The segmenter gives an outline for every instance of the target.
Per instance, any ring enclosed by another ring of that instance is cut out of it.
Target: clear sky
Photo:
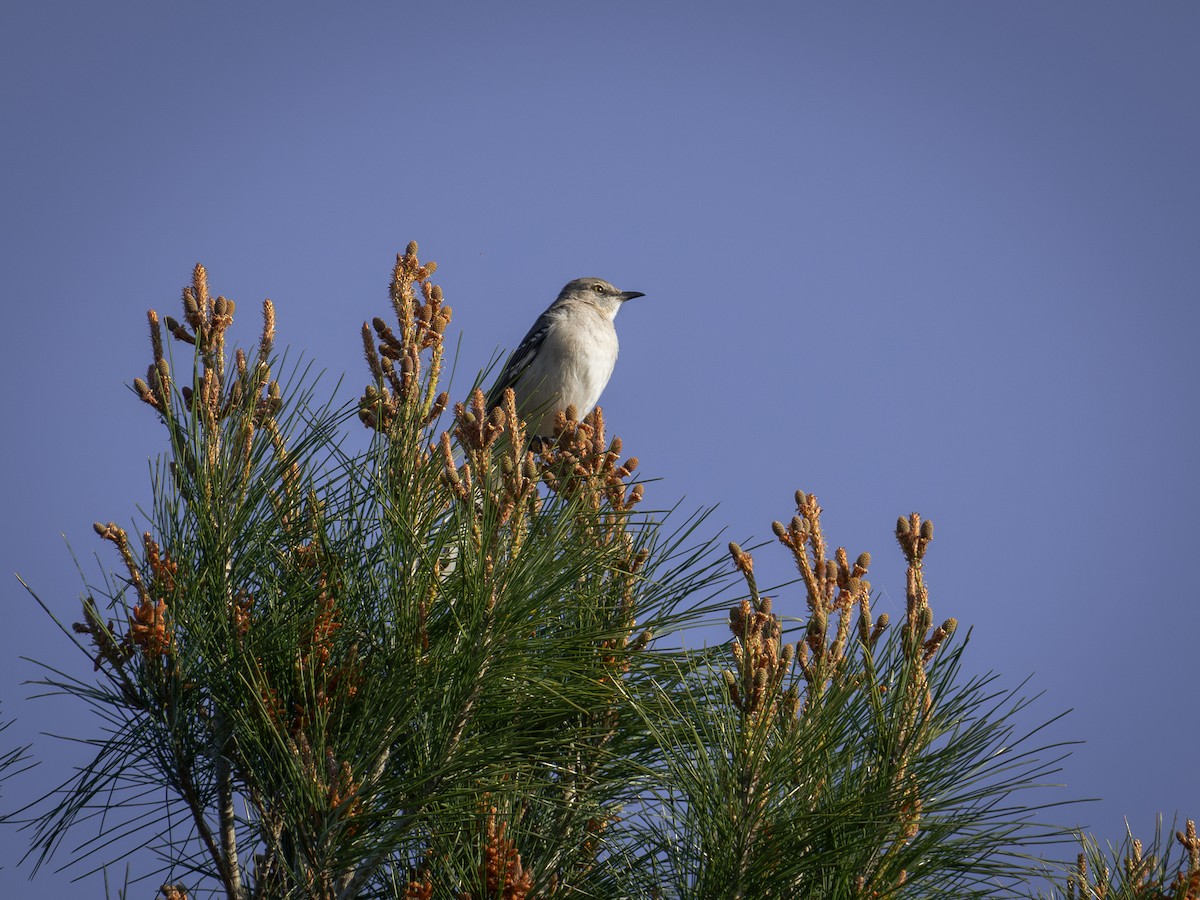
[[[1119,839],[1123,818],[1148,835],[1156,812],[1200,816],[1196,553],[1200,288],[1200,9],[1194,3],[515,4],[11,3],[0,10],[0,258],[6,316],[0,371],[3,491],[0,692],[10,740],[33,740],[43,765],[23,783],[3,787],[5,807],[60,778],[72,755],[40,731],[87,735],[95,724],[66,700],[28,701],[29,655],[85,673],[88,669],[11,576],[18,571],[67,622],[76,617],[81,583],[61,531],[90,575],[117,560],[90,530],[93,520],[128,522],[149,497],[148,461],[163,445],[154,417],[125,388],[148,362],[144,310],[174,311],[194,262],[205,263],[213,288],[251,310],[267,295],[277,303],[279,342],[305,352],[349,397],[366,382],[357,328],[385,309],[393,254],[416,238],[454,309],[461,386],[500,348],[511,348],[567,279],[594,274],[645,294],[618,317],[622,354],[602,403],[610,426],[656,478],[647,502],[719,507],[712,520],[736,539],[769,537],[772,519],[788,519],[796,487],[819,495],[831,540],[875,555],[876,610],[903,611],[903,575],[892,532],[896,516],[916,509],[938,526],[926,565],[935,613],[975,627],[968,663],[1043,694],[1030,721],[1074,708],[1051,736],[1085,741],[1065,764],[1059,799],[1104,798],[1056,817]],[[0,896],[49,896],[64,875],[24,882],[21,835],[0,829]],[[756,559],[771,581],[789,578],[787,553],[764,548]],[[800,615],[801,593],[781,591],[775,608]],[[256,339],[255,315],[241,315],[239,337]]]

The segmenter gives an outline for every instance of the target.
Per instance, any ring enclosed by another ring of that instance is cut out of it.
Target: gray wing
[[[499,377],[488,392],[487,405],[489,409],[500,403],[504,390],[510,387],[514,389],[522,374],[527,370],[534,359],[553,322],[549,309],[542,313],[518,346],[508,359]]]

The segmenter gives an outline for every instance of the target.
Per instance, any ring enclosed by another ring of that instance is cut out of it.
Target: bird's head
[[[630,291],[620,291],[613,284],[598,278],[588,277],[574,280],[565,285],[559,295],[557,302],[579,301],[591,304],[610,318],[614,318],[622,305],[628,300],[644,296],[642,292]]]

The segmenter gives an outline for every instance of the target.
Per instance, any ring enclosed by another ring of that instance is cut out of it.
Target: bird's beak
[[[620,300],[623,302],[636,298],[645,296],[645,293],[634,291],[626,291],[619,294]]]

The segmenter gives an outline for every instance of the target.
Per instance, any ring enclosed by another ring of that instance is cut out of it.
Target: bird
[[[622,291],[601,278],[587,277],[570,281],[562,289],[553,303],[540,315],[506,363],[487,397],[488,409],[500,404],[505,388],[513,388],[518,414],[526,421],[527,433],[532,437],[544,438],[552,436],[555,413],[573,405],[581,419],[594,408],[612,373],[618,353],[618,340],[613,321],[625,302],[646,295],[636,291]]]

